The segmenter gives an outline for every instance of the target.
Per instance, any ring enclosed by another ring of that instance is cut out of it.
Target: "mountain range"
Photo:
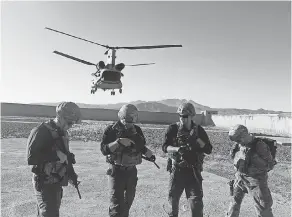
[[[227,108],[212,108],[208,106],[202,105],[191,100],[181,99],[165,99],[158,101],[143,101],[141,100],[128,102],[124,102],[113,104],[91,104],[77,103],[79,107],[84,108],[95,108],[112,109],[116,110],[120,109],[122,105],[129,103],[136,105],[139,111],[160,112],[175,113],[179,105],[184,102],[189,102],[193,104],[195,108],[197,113],[202,113],[200,112],[206,110],[213,111],[217,111],[221,115],[228,115],[251,114],[286,114],[286,112],[278,111],[266,110],[261,108],[256,110],[247,109]],[[59,103],[34,103],[32,104],[47,105],[55,106]]]

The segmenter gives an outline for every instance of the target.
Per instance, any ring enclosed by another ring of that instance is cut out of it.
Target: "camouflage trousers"
[[[178,217],[179,209],[179,201],[182,194],[184,190],[189,203],[191,209],[192,217],[203,217],[203,197],[202,178],[201,173],[199,170],[191,168],[182,168],[174,165],[170,174],[169,189],[168,201],[170,206],[170,210],[168,213],[169,217]]]
[[[137,181],[138,180],[137,173],[137,167],[125,168],[122,167],[120,168],[113,167],[114,169],[110,175],[109,176],[110,201],[109,212],[109,216],[112,217],[128,217],[129,215],[129,211],[133,202],[135,196]]]
[[[233,197],[228,210],[226,217],[238,217],[240,212],[240,207],[243,199],[246,193],[248,193],[252,196],[254,203],[255,208],[257,217],[273,217],[272,210],[272,206],[273,202],[270,190],[269,190],[267,182],[269,176],[266,174],[256,178],[248,177],[244,175],[237,173],[236,178],[234,184],[234,188]]]
[[[36,190],[35,183],[34,184],[34,191],[36,196],[37,202],[37,216],[40,217],[59,217],[59,211],[63,194],[63,190],[61,185],[59,184],[44,184],[41,189]]]

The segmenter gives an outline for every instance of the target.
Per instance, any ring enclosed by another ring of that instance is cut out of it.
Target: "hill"
[[[157,102],[142,102],[144,103],[140,103],[136,104],[137,107],[139,111],[145,111],[158,112],[162,112],[175,113],[177,109],[177,108],[170,106]]]
[[[255,110],[250,109],[226,108],[213,108],[198,103],[192,100],[182,99],[166,99],[158,101],[144,101],[140,100],[128,102],[124,102],[112,104],[94,104],[76,103],[82,108],[97,108],[112,109],[117,110],[121,108],[125,104],[130,103],[136,105],[140,111],[159,112],[163,112],[172,113],[176,112],[177,108],[181,103],[186,102],[191,102],[195,108],[197,113],[200,113],[205,110],[218,111],[218,115],[233,115],[256,114],[280,114],[291,115],[291,113],[289,112],[266,110],[262,108]],[[33,104],[48,105],[55,106],[59,103],[35,103]]]

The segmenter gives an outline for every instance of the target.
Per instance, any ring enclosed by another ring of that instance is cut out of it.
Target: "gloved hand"
[[[152,155],[149,159],[150,161],[155,162],[156,160],[156,159],[155,155]]]
[[[241,173],[246,173],[247,171],[246,164],[244,160],[243,159],[239,159],[236,166],[238,171]]]
[[[131,145],[135,144],[131,139],[125,138],[119,138],[117,142],[122,145],[126,147],[130,147]]]
[[[70,154],[66,157],[68,157],[68,161],[72,162],[72,164],[75,164],[76,163],[75,156],[73,153],[68,153]]]
[[[144,155],[148,158],[150,159],[153,155],[153,152],[149,149],[147,149],[146,153]]]

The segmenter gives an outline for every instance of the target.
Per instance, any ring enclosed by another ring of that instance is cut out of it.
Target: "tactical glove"
[[[146,151],[144,155],[148,158],[152,157],[153,155],[153,153],[150,149],[146,148],[147,151]]]
[[[69,155],[67,157],[69,162],[73,162],[71,163],[74,164],[76,163],[75,156],[73,153],[69,153]]]
[[[155,162],[156,160],[156,159],[155,155],[152,155],[149,159],[150,161]]]

